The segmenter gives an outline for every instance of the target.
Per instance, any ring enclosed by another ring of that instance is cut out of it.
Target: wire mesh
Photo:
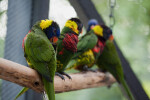
[[[6,0],[0,0],[0,57],[3,57],[4,55],[4,46],[6,31],[6,24],[7,20],[6,22],[7,16],[7,14],[6,13],[8,1]],[[1,95],[1,93],[2,91],[1,92],[2,89],[1,85],[2,87],[2,81],[0,78],[0,95]],[[1,96],[0,96],[0,100],[2,100],[1,97]]]
[[[28,32],[30,28],[31,13],[32,7],[31,9],[32,1],[30,0],[2,0],[1,8],[3,8],[7,6],[8,4],[8,8],[7,13],[3,13],[6,15],[2,15],[1,20],[4,21],[3,19],[8,19],[3,22],[3,23],[1,22],[5,28],[4,29],[2,28],[3,31],[2,32],[0,36],[1,36],[0,41],[0,57],[4,57],[4,58],[21,64],[26,65],[27,65],[25,60],[23,56],[22,43],[23,42],[21,42],[26,33]],[[14,98],[21,89],[22,87],[16,84],[3,80],[2,80],[0,96],[1,98],[1,100],[10,100],[14,99]],[[25,100],[25,94],[18,99],[19,100]],[[7,25],[6,23],[7,20]],[[7,26],[7,31],[6,29]],[[3,18],[4,17],[6,18]]]
[[[23,51],[22,46],[22,41],[25,36],[31,28],[32,24],[36,22],[37,20],[44,19],[48,17],[49,0],[43,0],[45,1],[37,0],[0,0],[0,15],[3,17],[0,17],[0,27],[3,29],[0,29],[0,57],[7,59],[20,64],[28,66],[25,60]],[[13,100],[22,88],[22,87],[14,83],[3,80],[0,80],[0,100]],[[16,100],[42,100],[42,96],[37,93],[32,91],[33,90],[30,90],[28,91]]]

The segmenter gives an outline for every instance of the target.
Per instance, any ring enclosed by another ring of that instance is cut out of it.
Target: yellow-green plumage
[[[65,39],[65,34],[68,33],[73,34],[73,32],[70,28],[66,27],[65,26],[62,30],[61,34],[57,43],[57,71],[60,72],[65,70],[66,68],[66,66],[72,57],[75,53],[70,50],[68,50],[64,47],[63,43],[64,37]],[[59,53],[62,51],[62,54]],[[71,42],[70,45],[72,45]]]
[[[18,94],[15,98],[14,100],[15,100],[28,90],[30,88],[24,87]]]
[[[124,76],[122,67],[121,62],[118,55],[115,47],[112,41],[111,40],[107,40],[106,43],[105,47],[104,48],[103,52],[99,57],[97,63],[98,67],[103,70],[106,71],[110,72],[116,79],[120,85],[121,83],[124,88],[127,94],[130,99],[130,100],[134,100],[134,99],[130,90],[127,85],[127,84],[124,79]]]
[[[93,30],[92,30],[89,32],[80,39],[77,46],[77,52],[74,56],[72,60],[70,61],[68,65],[67,64],[68,69],[74,68],[81,71],[83,70],[83,66],[86,65],[90,68],[94,64],[95,60],[94,54],[93,53],[91,49],[94,48],[94,47],[96,44],[98,40],[97,36],[95,35]]]
[[[42,76],[43,81],[46,93],[47,93],[49,100],[55,100],[54,83],[54,78],[56,67],[56,58],[55,51],[52,45],[49,41],[45,34],[41,29],[42,28],[38,28],[38,26],[35,26],[31,32],[31,33],[28,34],[25,44],[25,52],[27,61],[29,60],[33,66],[33,68],[39,72]]]
[[[78,36],[82,30],[83,25],[82,25],[81,21],[77,18],[72,18],[68,20],[65,25],[63,29],[62,30],[61,34],[57,43],[57,66],[56,75],[57,75],[63,79],[66,79],[62,76],[65,75],[70,79],[72,78],[68,75],[68,74],[64,72],[67,66],[67,65],[71,59],[77,51],[78,37]]]
[[[84,52],[84,53],[79,56],[77,57],[79,58],[73,59],[75,62],[71,62],[74,64],[71,66],[69,67],[72,68],[82,71],[84,70],[83,66],[85,65],[89,66],[87,67],[90,68],[94,65],[95,61],[95,58],[93,53],[91,49],[88,50]]]
[[[101,42],[100,38],[104,39],[103,38],[103,30],[102,26],[98,25],[94,25],[96,26],[92,26],[94,27],[82,37],[81,38],[79,41],[78,45],[77,46],[77,52],[70,62],[67,67],[68,67],[68,69],[74,68],[80,71],[95,71],[91,69],[90,68],[95,64],[96,60],[96,56],[99,56],[100,54],[100,52],[97,52],[96,51],[96,55],[95,55],[93,50],[91,49],[95,48],[98,50],[99,48],[99,51],[101,50],[100,46],[98,49],[97,49],[97,45],[99,42],[100,40]]]
[[[49,100],[55,100],[54,82],[54,78],[56,69],[56,54],[52,44],[50,42],[46,34],[42,29],[40,26],[40,21],[34,25],[24,41],[24,54],[26,59],[29,66],[34,69],[42,76],[42,80],[44,84],[44,88]],[[29,89],[25,87],[16,97],[16,99],[21,95]]]

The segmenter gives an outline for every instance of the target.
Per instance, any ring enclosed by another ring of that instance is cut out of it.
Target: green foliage
[[[0,9],[0,19],[1,17],[6,11],[7,10],[1,10],[1,6]],[[1,2],[3,0],[0,0],[0,4]]]
[[[150,85],[149,87],[150,81],[144,81],[143,84],[145,90],[149,97],[150,99]]]
[[[2,15],[3,14],[7,11],[0,11],[0,18]]]
[[[4,40],[0,38],[0,57],[3,57],[4,55]]]

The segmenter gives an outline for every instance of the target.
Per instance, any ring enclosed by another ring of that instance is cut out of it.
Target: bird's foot
[[[59,72],[55,72],[55,75],[59,76],[62,80],[65,80],[64,76],[60,73]]]
[[[66,76],[70,79],[72,79],[71,76],[70,76],[66,73],[65,72],[61,72],[59,73]]]
[[[87,65],[84,65],[83,67],[83,71],[87,71],[96,72],[96,70],[94,70],[90,68],[89,69]]]

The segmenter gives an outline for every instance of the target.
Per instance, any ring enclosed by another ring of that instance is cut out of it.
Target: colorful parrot
[[[73,58],[69,63],[67,67],[68,67],[68,69],[74,68],[80,71],[95,71],[91,69],[90,69],[95,63],[98,57],[102,52],[105,45],[105,41],[107,40],[110,35],[110,34],[103,29],[103,25],[100,26],[96,20],[93,19],[88,22],[88,27],[87,32],[79,41],[78,45],[77,46],[77,50],[78,48],[77,52]]]
[[[57,43],[57,66],[56,75],[57,75],[63,79],[63,80],[65,79],[63,75],[65,75],[70,79],[72,78],[66,73],[63,71],[65,70],[68,63],[77,51],[78,37],[79,34],[81,33],[83,25],[79,19],[77,18],[72,18],[68,20],[65,25],[64,28],[63,28],[60,36]]]
[[[124,78],[123,70],[122,67],[121,62],[117,53],[115,46],[113,42],[113,35],[111,35],[109,38],[109,40],[107,40],[103,51],[102,53],[98,58],[96,63],[97,65],[100,69],[101,70],[105,72],[106,71],[110,72],[115,78],[119,84],[121,84],[125,90],[127,94],[130,99],[130,100],[134,100],[133,96]],[[106,31],[111,33],[112,34],[112,33],[111,29],[106,26],[105,25],[105,29]]]
[[[54,82],[54,78],[56,69],[56,55],[55,46],[57,41],[60,34],[60,29],[57,23],[52,20],[45,19],[47,20],[42,20],[37,22],[32,28],[29,32],[25,37],[22,44],[24,51],[24,55],[26,59],[29,66],[34,69],[42,76],[42,80],[44,84],[44,88],[49,100],[55,100]],[[16,99],[21,95],[29,89],[25,87],[16,97],[15,99]]]

